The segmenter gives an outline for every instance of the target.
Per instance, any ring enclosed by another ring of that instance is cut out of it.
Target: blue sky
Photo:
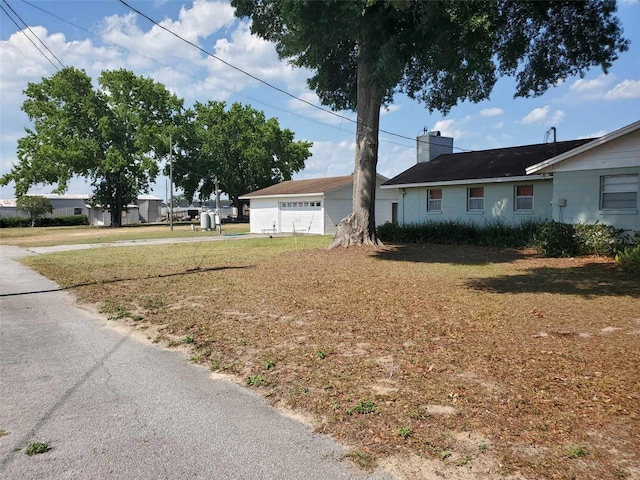
[[[16,160],[16,143],[30,123],[20,108],[28,82],[36,82],[55,73],[57,69],[29,42],[30,37],[53,63],[58,63],[34,37],[34,33],[64,65],[83,68],[95,81],[103,70],[125,68],[163,83],[189,105],[196,101],[221,100],[248,104],[279,120],[281,127],[293,130],[297,139],[313,141],[312,156],[296,179],[350,174],[353,168],[355,125],[302,103],[267,87],[159,29],[116,0],[70,1],[6,0],[30,28],[19,28],[0,10],[0,174],[7,173]],[[445,117],[437,111],[431,114],[420,103],[401,96],[381,115],[381,129],[409,138],[381,134],[378,171],[389,178],[415,164],[415,138],[425,128],[453,137],[455,151],[505,147],[543,142],[548,128],[556,126],[558,141],[603,135],[640,119],[640,0],[621,0],[617,11],[626,37],[632,42],[629,51],[624,52],[606,75],[599,69],[593,69],[583,78],[569,78],[540,97],[529,99],[513,99],[514,83],[510,78],[500,79],[489,100],[476,104],[465,102],[455,107]],[[227,1],[130,0],[130,4],[178,34],[228,62],[296,96],[317,104],[317,96],[306,88],[307,71],[293,68],[277,58],[273,45],[250,35],[248,21],[234,18],[233,10]],[[90,193],[92,187],[81,180],[73,180],[68,193]],[[151,192],[165,198],[166,180],[161,176]],[[14,185],[0,188],[0,198],[14,198]],[[32,189],[32,193],[48,193],[55,187],[39,185]],[[342,112],[346,116],[354,120],[354,113]],[[2,3],[16,21],[21,21]]]

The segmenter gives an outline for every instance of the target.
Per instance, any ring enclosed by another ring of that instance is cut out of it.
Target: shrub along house
[[[334,234],[340,220],[352,212],[353,175],[346,176],[287,181],[241,196],[240,200],[250,200],[250,233],[291,233]],[[393,221],[398,199],[397,189],[390,188],[382,192],[379,187],[388,178],[378,175],[376,195],[376,225]]]
[[[418,163],[395,177],[382,184],[381,189],[399,188],[399,224],[420,224],[430,221],[458,221],[479,224],[495,221],[516,224],[526,220],[546,221],[553,220],[573,223],[597,221],[623,229],[640,229],[638,218],[638,175],[640,168],[638,122],[598,139],[585,139],[452,154],[453,139],[431,132],[418,138]],[[622,198],[620,189],[624,190],[624,207],[617,203]]]

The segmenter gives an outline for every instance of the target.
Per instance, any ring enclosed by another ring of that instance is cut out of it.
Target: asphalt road
[[[189,364],[183,353],[161,349],[111,327],[106,321],[76,307],[69,293],[57,290],[57,285],[13,260],[29,253],[15,247],[0,246],[0,436],[0,479],[220,479],[237,480],[296,479],[353,479],[390,480],[392,476],[382,471],[366,474],[341,459],[345,450],[327,437],[312,432],[310,428],[269,407],[261,397],[229,381],[211,378],[207,369]],[[24,448],[31,442],[49,442],[53,449],[47,453],[27,456]]]

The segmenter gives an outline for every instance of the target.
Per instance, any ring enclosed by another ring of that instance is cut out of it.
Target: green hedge
[[[430,221],[423,224],[413,224],[401,226],[387,223],[377,228],[378,237],[384,242],[415,243],[429,243],[459,245],[476,245],[511,248],[522,248],[533,246],[532,242],[543,223],[531,221],[515,225],[497,221],[491,222],[484,226],[479,226],[470,222],[452,221]]]
[[[37,227],[64,226],[70,226],[89,225],[88,217],[85,215],[74,215],[72,216],[64,216],[40,218],[36,220],[35,225]],[[6,218],[0,218],[0,228],[21,227],[31,227],[31,218],[15,217],[8,217]]]
[[[615,256],[633,241],[632,237],[623,235],[624,231],[613,227],[601,224],[580,224],[574,225],[555,222],[545,222],[529,221],[514,225],[498,221],[490,222],[483,226],[457,221],[430,221],[423,224],[414,224],[401,226],[387,223],[377,228],[378,236],[384,242],[411,243],[427,243],[465,245],[474,245],[511,248],[519,248],[534,247],[540,249],[546,257],[566,257],[580,255],[592,255]],[[638,231],[634,235],[637,243]]]

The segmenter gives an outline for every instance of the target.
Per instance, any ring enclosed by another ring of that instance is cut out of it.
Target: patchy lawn
[[[311,419],[315,428],[350,446],[349,456],[370,465],[372,458],[407,478],[441,474],[446,478],[504,478],[510,474],[527,478],[640,479],[640,280],[621,274],[612,260],[600,258],[544,259],[532,253],[463,246],[417,245],[325,250],[328,237],[298,237],[81,251],[27,258],[24,262],[73,291],[81,302],[98,302],[104,314],[143,329],[153,341],[193,347],[191,360],[235,377],[240,382],[263,393],[269,401]]]
[[[193,231],[190,225],[179,224],[174,226],[173,233],[168,225],[144,224],[117,228],[88,226],[59,227],[13,228],[0,228],[0,244],[9,245],[16,245],[27,248],[44,246],[78,244],[104,243],[131,240],[164,238],[200,237],[210,235],[218,236],[217,231]],[[222,234],[231,234],[248,233],[250,224],[224,224],[222,230]]]

